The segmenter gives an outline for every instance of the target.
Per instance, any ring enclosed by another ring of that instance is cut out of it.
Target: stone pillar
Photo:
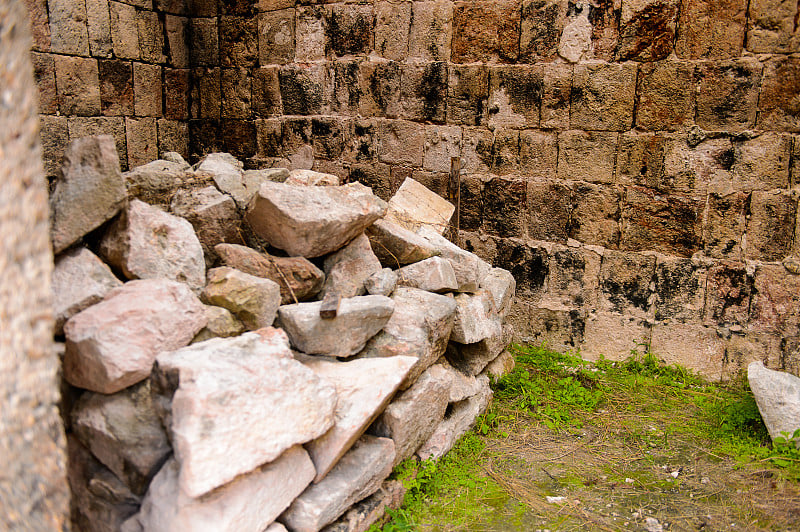
[[[39,144],[36,87],[29,55],[31,39],[26,9],[20,0],[0,0],[0,456],[3,464],[0,476],[0,530],[68,530],[68,510],[69,494],[66,482],[63,427],[58,411],[59,387],[57,383],[59,362],[52,339],[54,322],[50,302],[50,282],[53,260],[49,237],[47,186],[44,177]]]

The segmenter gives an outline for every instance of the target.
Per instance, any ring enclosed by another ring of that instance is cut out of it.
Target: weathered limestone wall
[[[49,238],[47,191],[42,170],[37,126],[35,89],[32,67],[28,57],[30,30],[23,3],[13,0],[0,0],[0,182],[0,338],[0,452],[4,469],[0,477],[0,530],[66,530],[69,496],[65,480],[64,431],[58,411],[59,388],[57,376],[58,361],[52,340],[53,320],[50,304],[50,275],[54,266]]]

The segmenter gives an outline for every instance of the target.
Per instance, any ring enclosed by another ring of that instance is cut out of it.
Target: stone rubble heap
[[[194,169],[174,153],[121,175],[112,137],[102,136],[74,140],[67,149],[63,174],[55,183],[51,199],[53,240],[57,255],[53,285],[58,339],[63,341],[64,408],[67,427],[74,524],[82,531],[363,531],[402,501],[403,487],[388,478],[394,466],[409,457],[436,458],[446,453],[491,401],[490,375],[499,376],[513,368],[513,359],[505,349],[513,332],[504,322],[516,288],[513,277],[443,238],[454,207],[410,178],[387,204],[359,182],[341,185],[335,176],[309,171],[243,170],[241,163],[226,153],[209,154]]]

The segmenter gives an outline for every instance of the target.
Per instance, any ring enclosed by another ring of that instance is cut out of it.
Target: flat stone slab
[[[455,206],[428,189],[423,185],[411,178],[406,178],[402,185],[390,200],[385,219],[413,231],[425,226],[430,228],[441,235],[449,225],[451,217],[455,210]]]
[[[416,288],[433,292],[444,292],[458,290],[458,285],[455,274],[450,262],[440,257],[431,257],[431,258],[420,261],[401,268],[397,270],[398,278],[398,284],[402,286]]]
[[[142,503],[140,512],[136,516],[138,531],[147,532],[203,531],[226,532],[263,532],[309,484],[314,474],[313,464],[300,445],[288,449],[276,460],[236,479],[204,497],[194,498],[187,496],[181,489],[179,483],[179,465],[175,459],[170,459],[155,477]]]
[[[478,342],[470,344],[463,344],[455,342],[449,342],[446,353],[447,361],[460,371],[468,375],[476,375],[482,372],[487,365],[501,354],[509,345],[513,336],[513,327],[509,324],[501,325],[500,320],[493,320],[493,328],[491,334]]]
[[[448,403],[456,403],[478,394],[485,385],[484,380],[488,378],[474,375],[466,375],[452,366],[445,360],[440,360],[436,365],[441,367],[450,375],[450,383],[448,393]]]
[[[108,263],[122,271],[128,279],[152,279],[161,278],[184,282],[192,288],[198,290],[205,284],[205,263],[202,247],[191,224],[185,219],[170,214],[138,200],[132,200],[120,217],[113,223],[101,240],[99,248],[100,254]]]
[[[387,480],[381,485],[380,489],[370,496],[355,504],[335,522],[323,528],[321,532],[366,532],[375,523],[385,515],[387,509],[397,510],[402,504],[406,491],[401,482],[394,480]]]
[[[122,286],[122,282],[114,275],[108,266],[89,250],[81,247],[70,250],[56,258],[54,269],[52,276],[53,310],[55,318],[55,334],[63,334],[63,326],[67,319],[101,300],[110,290]]]
[[[396,272],[389,268],[384,268],[369,276],[364,283],[365,288],[368,294],[373,295],[379,295],[390,296],[397,286],[398,276]]]
[[[316,532],[339,517],[353,504],[367,497],[379,489],[383,480],[387,478],[391,472],[395,454],[393,440],[364,435],[339,462],[324,480],[307,488],[280,517],[279,521],[293,532]]]
[[[212,268],[208,273],[208,282],[201,295],[204,302],[225,308],[231,312],[251,330],[267,327],[273,324],[281,299],[280,288],[276,283],[268,279],[254,276],[229,267]]]
[[[365,282],[371,275],[381,270],[381,264],[373,252],[369,240],[366,235],[362,233],[339,250],[327,256],[324,261],[325,281],[319,296],[323,297],[330,293],[346,298],[362,295],[366,292]]]
[[[453,267],[459,287],[457,291],[466,292],[476,292],[479,288],[479,280],[485,277],[492,269],[491,265],[481,259],[477,255],[462,249],[445,238],[429,227],[425,226],[417,230],[417,234],[425,239],[435,247],[441,257],[447,259]]]
[[[57,179],[50,201],[51,223],[51,236],[54,252],[58,254],[113,217],[122,209],[127,200],[127,193],[120,170],[119,159],[113,137],[109,134],[72,140],[65,149],[62,175]]]
[[[293,346],[300,351],[309,354],[348,357],[360,352],[368,340],[379,332],[391,317],[395,307],[394,301],[388,297],[372,295],[341,299],[336,317],[324,320],[320,315],[321,302],[311,302],[280,306],[278,310],[278,325],[286,331]]]
[[[160,396],[159,402],[180,470],[179,482],[182,492],[191,497],[198,497],[261,465],[274,460],[292,446],[309,441],[322,435],[333,425],[336,394],[334,387],[321,379],[312,371],[293,359],[285,334],[277,329],[267,328],[233,338],[213,339],[175,351],[160,353],[153,371],[153,390]]]
[[[455,297],[457,307],[454,325],[450,339],[461,344],[473,344],[487,338],[500,335],[502,330],[502,326],[499,319],[494,314],[494,301],[492,295],[484,290],[473,295],[469,294],[460,294]]]
[[[403,265],[411,264],[440,254],[437,248],[425,239],[406,228],[384,218],[377,220],[365,230],[370,240],[373,250],[383,266],[398,268]]]
[[[317,295],[320,291],[325,280],[325,273],[303,257],[279,257],[270,255],[245,246],[232,244],[220,244],[215,247],[215,251],[225,265],[255,276],[272,280],[279,285],[281,293],[281,304],[293,303],[295,297],[301,302]]]
[[[416,361],[410,357],[394,357],[382,359],[362,359],[345,362],[333,362],[307,357],[302,362],[322,379],[333,384],[336,389],[338,399],[335,412],[335,422],[333,428],[322,436],[306,444],[306,448],[314,462],[317,472],[315,483],[322,480],[374,420],[384,409]]]
[[[386,204],[372,193],[371,189],[359,183],[351,183],[343,186],[307,187],[268,182],[263,184],[249,205],[246,219],[255,233],[266,240],[273,246],[285,251],[290,255],[312,258],[335,251],[362,232],[368,226],[386,213]]]
[[[772,439],[789,433],[789,438],[800,426],[800,378],[788,373],[768,369],[759,361],[748,364],[748,380],[763,420]]]
[[[512,305],[516,287],[516,282],[512,274],[507,270],[500,268],[492,268],[485,276],[480,279],[479,285],[480,289],[488,291],[492,296],[494,300],[494,307],[501,319],[505,317]]]
[[[185,284],[173,281],[152,279],[129,282],[109,292],[103,301],[73,316],[65,325],[66,347],[63,368],[65,378],[71,385],[101,393],[115,393],[144,379],[149,375],[156,356],[161,351],[176,349],[187,345],[207,321],[204,306]]]

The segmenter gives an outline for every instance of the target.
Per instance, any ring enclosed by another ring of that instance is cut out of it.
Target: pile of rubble
[[[387,479],[396,464],[415,455],[422,459],[444,455],[485,409],[491,397],[489,374],[502,375],[514,365],[506,350],[512,331],[503,322],[516,286],[513,277],[443,238],[454,206],[409,178],[387,204],[359,182],[341,185],[334,175],[279,169],[247,171],[229,154],[210,154],[193,169],[175,153],[121,175],[113,138],[102,136],[73,140],[66,152],[62,176],[55,182],[51,198],[53,246],[57,254],[53,285],[58,340],[63,340],[64,409],[69,441],[69,478],[73,496],[73,521],[83,531],[362,531],[403,498],[402,485]]]

